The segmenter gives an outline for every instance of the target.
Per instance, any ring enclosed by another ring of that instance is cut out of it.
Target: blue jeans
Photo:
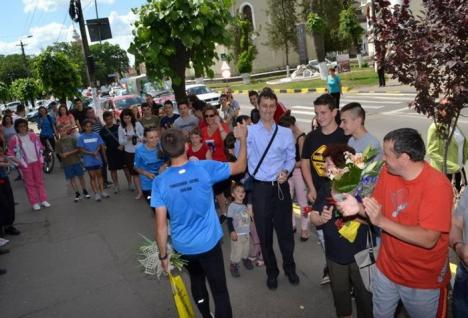
[[[453,291],[452,298],[452,309],[453,317],[456,318],[468,317],[468,270],[460,263],[457,270]]]

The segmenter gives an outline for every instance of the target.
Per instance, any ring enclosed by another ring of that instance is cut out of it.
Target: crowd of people
[[[194,95],[178,102],[178,114],[174,113],[172,101],[159,106],[149,97],[141,106],[123,110],[117,122],[114,113],[107,111],[98,117],[94,109],[84,107],[80,99],[75,99],[72,111],[62,104],[52,113],[39,109],[38,135],[29,129],[27,120],[18,115],[5,114],[2,119],[0,157],[0,245],[7,243],[4,235],[19,235],[20,231],[14,226],[15,202],[8,175],[17,171],[25,186],[27,196],[33,211],[49,207],[42,171],[42,151],[48,141],[60,158],[65,178],[74,192],[74,202],[93,198],[100,201],[120,192],[119,170],[123,171],[129,190],[135,191],[135,199],[145,198],[155,215],[155,236],[163,269],[168,270],[168,241],[187,263],[193,300],[203,317],[212,317],[206,280],[215,303],[215,317],[232,317],[233,313],[226,278],[222,247],[223,223],[231,241],[229,274],[238,279],[243,271],[263,266],[266,274],[266,287],[270,290],[278,289],[280,269],[273,245],[275,232],[281,256],[281,266],[290,284],[297,286],[300,281],[294,256],[296,231],[303,243],[316,235],[324,256],[322,284],[330,284],[337,317],[351,317],[354,298],[358,317],[393,317],[400,301],[411,317],[446,317],[450,274],[448,256],[451,247],[460,261],[453,291],[452,312],[454,317],[468,317],[468,194],[463,193],[453,215],[454,203],[453,181],[458,194],[467,182],[463,167],[468,156],[468,142],[459,128],[449,146],[448,175],[442,174],[443,142],[432,125],[429,129],[427,151],[420,133],[410,128],[395,129],[385,136],[382,143],[365,128],[366,112],[359,103],[349,103],[340,109],[341,82],[331,74],[335,90],[314,100],[315,117],[308,132],[302,131],[291,114],[270,88],[247,93],[253,108],[249,115],[241,114],[240,107],[229,88],[221,95],[219,109],[203,102]],[[378,152],[375,160],[385,161],[371,197],[362,197],[346,193],[342,200],[334,200],[328,171],[344,165],[347,153],[361,153],[370,146]],[[371,291],[364,283],[354,255],[369,248],[369,243],[376,244],[379,248]],[[340,230],[345,220],[357,220],[360,224],[355,239],[351,241],[342,236]],[[293,211],[293,201],[299,207],[300,215],[297,221]],[[443,115],[449,101],[441,102],[438,112]],[[427,153],[431,163],[424,161]]]

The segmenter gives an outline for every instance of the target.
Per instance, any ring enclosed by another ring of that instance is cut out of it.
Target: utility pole
[[[26,57],[24,47],[25,46],[28,44],[24,44],[22,40],[20,40],[20,44],[18,44],[16,45],[21,47],[22,55],[25,65],[27,61],[26,62]]]
[[[88,85],[95,88],[94,64],[94,59],[90,54],[88,42],[84,20],[82,9],[81,2],[80,0],[70,0],[70,8],[69,12],[71,17],[74,21],[79,23],[79,25],[81,36],[83,52],[85,60],[86,72],[87,77]]]

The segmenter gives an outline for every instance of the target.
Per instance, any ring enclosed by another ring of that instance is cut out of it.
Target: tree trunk
[[[172,86],[177,103],[178,102],[187,98],[185,87],[185,70],[188,65],[189,61],[189,53],[184,45],[180,41],[176,40],[175,43],[176,49],[176,53],[174,57],[169,60],[170,67],[171,67],[176,75],[172,80]]]
[[[323,34],[321,34],[316,32],[313,34],[314,46],[316,53],[317,59],[319,62],[323,62],[325,59],[324,38]]]

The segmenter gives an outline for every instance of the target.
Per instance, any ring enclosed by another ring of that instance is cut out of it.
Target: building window
[[[250,21],[252,25],[254,30],[256,29],[255,23],[255,19],[254,14],[253,7],[250,3],[246,2],[245,2],[243,3],[242,3],[239,10],[242,17],[249,20]]]

